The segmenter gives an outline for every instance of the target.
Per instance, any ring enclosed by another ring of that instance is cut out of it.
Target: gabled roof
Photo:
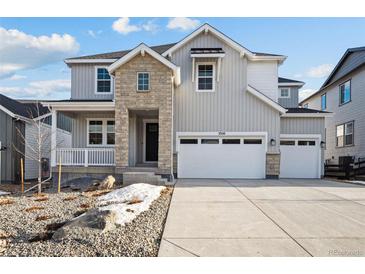
[[[346,51],[337,64],[331,73],[325,81],[319,90],[314,93],[308,97],[302,100],[301,103],[302,103],[318,94],[327,87],[337,81],[346,76],[361,66],[365,65],[365,47],[357,47],[355,48],[350,48]]]
[[[278,111],[282,114],[286,112],[287,110],[279,104],[271,99],[255,88],[249,85],[247,87],[247,91],[261,100],[270,106]]]
[[[172,54],[176,50],[200,34],[204,32],[206,33],[210,32],[218,38],[226,43],[239,52],[243,56],[247,56],[251,60],[276,60],[282,63],[286,58],[286,56],[273,54],[263,53],[259,53],[253,52],[244,47],[240,44],[235,41],[210,25],[206,23],[200,27],[171,47],[161,54],[166,57]]]
[[[39,103],[38,102],[30,103],[21,103],[4,95],[0,94],[0,109],[7,113],[9,115],[14,118],[21,118],[32,119],[46,114],[50,112],[48,108],[43,106]],[[37,107],[37,103],[38,105],[38,110]],[[39,109],[39,114],[38,112]]]
[[[175,84],[178,85],[180,84],[180,67],[177,66],[167,59],[163,57],[158,53],[146,45],[142,43],[139,45],[127,54],[122,57],[116,61],[108,67],[108,73],[113,74],[116,69],[130,60],[136,56],[136,55],[141,54],[143,57],[146,52],[148,54],[166,66],[173,70]]]

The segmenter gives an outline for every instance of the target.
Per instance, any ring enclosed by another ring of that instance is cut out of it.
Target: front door
[[[145,139],[146,137],[145,146],[145,161],[148,162],[157,162],[158,160],[158,138],[158,123],[146,123],[145,126],[145,133],[146,131]]]

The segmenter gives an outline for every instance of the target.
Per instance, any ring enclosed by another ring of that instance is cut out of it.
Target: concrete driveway
[[[326,180],[300,180],[296,179],[278,180],[195,180],[187,179],[177,181],[172,199],[160,248],[159,256],[365,256],[365,187]]]

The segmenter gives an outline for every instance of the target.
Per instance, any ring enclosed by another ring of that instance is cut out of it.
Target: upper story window
[[[339,86],[339,91],[340,105],[345,104],[351,101],[351,82],[350,80],[344,83]]]
[[[327,102],[326,93],[322,95],[321,96],[321,110],[325,110],[327,107]]]
[[[150,89],[150,84],[149,73],[145,72],[138,72],[137,75],[137,82],[138,80],[137,87],[137,91],[149,91]]]
[[[336,128],[336,146],[338,147],[349,146],[354,144],[354,122],[352,121],[347,123],[339,125]]]
[[[290,89],[288,88],[280,88],[279,91],[279,97],[282,98],[290,98]]]
[[[107,68],[103,67],[96,67],[96,93],[99,94],[111,93],[112,91],[112,80],[107,70]]]
[[[214,91],[214,83],[215,71],[215,67],[213,63],[198,63],[197,66],[197,71],[196,75],[197,79],[197,86],[196,90],[202,92],[210,92]]]

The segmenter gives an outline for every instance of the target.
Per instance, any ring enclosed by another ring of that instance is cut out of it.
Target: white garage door
[[[319,164],[320,160],[320,146],[319,139],[306,139],[281,139],[280,144],[281,157],[280,168],[280,178],[320,178],[320,168]]]
[[[178,178],[265,178],[266,149],[264,137],[245,137],[241,136],[237,137],[204,137],[200,136],[194,137],[182,137],[178,138]]]

